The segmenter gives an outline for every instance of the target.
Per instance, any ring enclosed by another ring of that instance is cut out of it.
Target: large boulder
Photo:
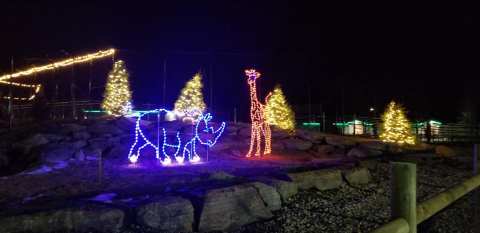
[[[385,151],[388,149],[386,144],[381,141],[375,140],[371,140],[373,141],[364,141],[359,143],[362,148],[365,148],[371,150],[381,151]]]
[[[130,150],[131,145],[125,144],[116,143],[106,150],[105,149],[104,157],[109,158],[119,158],[127,156]]]
[[[244,127],[239,130],[238,135],[242,137],[250,137],[251,135],[251,130],[250,126],[248,127]]]
[[[136,210],[136,219],[139,224],[161,231],[178,232],[191,232],[192,230],[194,218],[194,209],[190,201],[179,197],[163,197],[158,201],[152,202],[138,207]]]
[[[298,193],[298,186],[296,183],[287,181],[279,180],[277,180],[272,182],[272,185],[276,188],[280,195],[284,203],[287,203],[289,199]]]
[[[35,134],[25,139],[20,142],[13,145],[13,147],[19,151],[24,154],[26,154],[30,153],[31,149],[38,146],[44,145],[49,143],[49,140],[42,134]]]
[[[68,123],[70,124],[63,124],[60,126],[61,132],[63,132],[65,134],[73,133],[75,132],[82,131],[86,129],[86,126],[73,123]]]
[[[91,136],[90,133],[89,133],[85,131],[80,131],[78,132],[73,132],[72,134],[72,138],[76,140],[86,140],[90,139]]]
[[[9,159],[6,154],[5,152],[0,150],[0,168],[3,168],[8,167],[9,163]]]
[[[25,214],[5,217],[0,219],[0,228],[2,233],[10,233],[33,232],[43,233],[52,232],[91,232],[92,230],[100,232],[118,232],[123,225],[124,215],[123,211],[116,209],[89,205],[88,207],[82,208],[59,209],[59,210],[41,212],[30,214]]]
[[[356,168],[349,170],[343,171],[343,175],[347,183],[351,185],[361,185],[370,183],[371,177],[370,173],[368,169],[364,167],[359,167],[361,168]]]
[[[70,143],[60,143],[62,144],[49,145],[41,149],[41,157],[44,162],[56,163],[61,162],[68,160],[73,157],[75,150]]]
[[[94,138],[96,139],[91,139],[88,141],[88,145],[86,148],[87,151],[92,151],[99,150],[103,153],[104,151],[112,146],[112,144],[108,139],[104,138]]]
[[[361,158],[366,158],[379,156],[383,154],[383,152],[379,150],[369,149],[361,147],[355,147],[351,149],[347,154],[348,157]]]
[[[249,183],[258,190],[258,192],[262,198],[263,202],[266,204],[267,208],[271,211],[275,211],[280,209],[281,207],[281,198],[275,187],[259,182],[252,182],[254,183]]]
[[[271,127],[272,131],[271,130],[272,138],[275,139],[279,139],[286,138],[290,136],[291,136],[287,131],[283,130],[273,127]]]
[[[457,152],[453,149],[450,147],[443,145],[439,145],[435,147],[435,154],[436,154],[440,157],[453,157],[457,155]]]
[[[103,123],[99,123],[97,124],[91,125],[88,129],[89,132],[96,135],[119,135],[123,133],[123,131],[119,128],[113,125]]]
[[[335,152],[335,147],[331,145],[319,145],[317,146],[316,147],[316,151],[318,154],[327,155],[331,154]]]
[[[330,135],[325,137],[325,140],[327,144],[343,148],[347,146],[353,146],[357,143],[352,139],[347,137],[342,136]]]
[[[213,180],[229,180],[234,179],[237,177],[233,175],[223,171],[216,171],[218,172],[214,172],[210,174],[209,173],[208,179]]]
[[[308,189],[315,188],[319,190],[326,190],[339,188],[343,183],[342,176],[340,170],[324,169],[326,170],[320,170],[301,172],[292,173],[288,173],[289,178],[298,185],[299,189],[307,190]]]
[[[272,213],[265,205],[257,189],[249,185],[238,185],[229,187],[211,190],[207,192],[205,198],[199,222],[199,231],[203,232],[208,231],[230,231],[238,228],[241,226],[260,220],[264,220],[273,217]]]
[[[82,148],[86,146],[87,144],[88,143],[84,140],[77,140],[79,141],[75,141],[71,143],[72,147],[77,150]]]
[[[313,142],[322,142],[325,138],[325,134],[321,132],[318,131],[306,130],[297,129],[296,135],[300,137]]]
[[[304,151],[309,149],[313,146],[312,142],[296,138],[290,138],[282,140],[282,142],[285,146],[286,149],[295,150],[300,150]]]
[[[289,198],[293,196],[298,193],[298,188],[297,184],[293,182],[275,179],[268,178],[268,179],[261,180],[265,182],[269,185],[275,188],[277,192],[278,192],[283,203],[287,203]]]

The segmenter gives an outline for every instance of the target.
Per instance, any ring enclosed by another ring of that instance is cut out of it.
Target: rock
[[[229,149],[233,147],[233,146],[238,143],[233,141],[221,142],[222,139],[220,137],[219,140],[214,146],[210,148],[210,151],[215,152],[217,152]]]
[[[31,149],[38,146],[44,145],[49,143],[49,141],[44,135],[40,134],[36,134],[20,142],[13,145],[14,148],[20,151],[22,152],[20,153],[26,154],[30,153]]]
[[[138,223],[144,226],[150,227],[160,231],[179,232],[191,232],[192,230],[194,218],[194,209],[190,201],[179,197],[163,197],[158,201],[149,203],[141,206],[136,209],[136,218]]]
[[[346,146],[353,146],[357,143],[355,141],[349,138],[340,136],[339,136],[330,135],[325,137],[325,140],[327,144],[343,148]]]
[[[298,185],[293,182],[286,181],[274,179],[269,184],[275,187],[281,198],[283,203],[287,203],[287,200],[291,197],[298,193]]]
[[[107,140],[109,139],[101,138],[96,138],[94,139],[90,139],[88,142],[88,147],[87,147],[89,151],[100,150],[102,153],[107,149],[113,145]]]
[[[70,124],[62,124],[60,127],[61,132],[65,134],[68,134],[80,131],[82,131],[86,129],[86,126],[73,123],[68,123]]]
[[[316,152],[323,155],[328,155],[334,153],[335,149],[335,147],[331,145],[319,145],[317,146],[316,147]]]
[[[8,167],[9,163],[9,159],[6,154],[7,153],[5,153],[2,151],[0,151],[0,168],[3,168]]]
[[[337,188],[341,186],[343,182],[341,172],[338,170],[334,170],[327,169],[321,170],[302,172],[294,173],[288,173],[289,178],[298,185],[299,189],[307,190],[308,189],[315,188],[319,190],[326,190],[333,189]]]
[[[225,133],[230,136],[236,136],[238,133],[240,128],[237,126],[232,125],[228,124],[228,125],[225,129]]]
[[[102,157],[102,151],[98,149],[93,149],[95,150],[85,150],[84,152],[86,160],[97,160]]]
[[[456,151],[451,148],[447,146],[441,145],[439,145],[435,147],[435,154],[436,154],[440,157],[453,157],[457,155]]]
[[[272,143],[272,150],[275,151],[281,151],[285,149],[285,147],[282,143],[275,140],[273,140]]]
[[[103,135],[107,134],[114,135],[119,135],[123,133],[123,131],[117,127],[116,126],[102,123],[98,123],[100,124],[95,124],[89,127],[88,130],[89,132],[94,134],[97,135]]]
[[[370,181],[371,177],[370,173],[368,169],[364,167],[360,167],[362,168],[355,168],[350,170],[344,171],[343,172],[343,176],[349,185],[357,185],[368,184]]]
[[[57,142],[62,140],[63,138],[64,140],[64,137],[60,135],[54,134],[43,134],[43,135],[50,143],[53,142]]]
[[[248,127],[242,128],[239,130],[238,135],[242,137],[246,137],[250,138],[251,133],[251,129],[249,125]]]
[[[275,211],[280,209],[281,207],[281,199],[280,195],[275,188],[275,187],[259,182],[254,182],[249,184],[256,188],[267,208],[271,211]]]
[[[55,145],[50,145],[42,149],[41,154],[42,161],[54,163],[65,161],[71,159],[75,151],[75,149],[69,144],[59,144]]]
[[[384,143],[380,141],[364,141],[359,143],[361,147],[366,149],[380,151],[387,151],[387,144]]]
[[[74,156],[77,161],[84,161],[86,157],[82,150],[79,150],[75,152]]]
[[[360,161],[360,167],[365,167],[369,169],[370,170],[376,170],[378,166],[379,162],[378,160],[364,160]]]
[[[74,149],[78,149],[77,150],[82,148],[86,146],[87,144],[88,143],[84,140],[80,140],[76,141],[72,143],[71,144]]]
[[[230,174],[223,171],[219,171],[217,172],[212,173],[209,175],[209,179],[214,180],[225,180],[234,179],[235,177],[235,176]]]
[[[261,220],[269,219],[274,216],[265,205],[260,195],[256,189],[249,185],[237,185],[229,187],[211,190],[206,193],[205,199],[199,222],[199,231],[203,232],[210,231],[230,231],[238,228],[241,226]]]
[[[297,133],[296,131],[297,136],[298,136],[306,140],[308,140],[314,142],[320,142],[325,140],[325,134],[321,132],[316,131],[308,130],[297,129]]]
[[[278,129],[274,127],[271,127],[272,137],[274,139],[281,139],[286,138],[292,135],[289,134],[289,133],[283,130]]]
[[[368,149],[360,147],[355,147],[351,149],[347,154],[348,157],[362,158],[366,158],[379,156],[383,154],[383,152],[378,150]]]
[[[130,149],[130,145],[120,144],[116,143],[118,144],[115,144],[103,153],[105,158],[117,158],[126,157],[128,154]]]
[[[88,132],[84,131],[79,131],[81,132],[73,132],[72,134],[72,138],[76,140],[88,140],[91,136]]]
[[[285,146],[286,149],[296,150],[300,150],[304,151],[309,149],[313,146],[312,142],[303,140],[296,138],[289,138],[287,139],[282,140],[282,142]]]
[[[123,225],[124,215],[123,211],[116,209],[89,205],[88,207],[83,208],[63,209],[52,211],[48,211],[7,217],[0,219],[0,225],[3,233],[37,232],[89,232],[93,230],[100,232],[118,232]]]

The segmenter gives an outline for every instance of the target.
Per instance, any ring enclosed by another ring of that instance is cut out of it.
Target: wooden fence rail
[[[416,165],[412,163],[398,162],[392,162],[392,203],[391,213],[392,221],[389,222],[373,231],[372,233],[417,233],[417,225],[421,223],[462,197],[480,186],[480,175],[476,175],[433,197],[417,205],[416,204]],[[474,170],[475,169],[477,156],[473,155]],[[477,153],[477,145],[475,145],[474,153]]]

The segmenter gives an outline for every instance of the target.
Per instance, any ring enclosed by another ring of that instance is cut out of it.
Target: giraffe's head
[[[254,69],[249,69],[245,70],[245,75],[247,76],[247,80],[248,84],[253,84],[256,80],[256,79],[260,78],[261,74]]]

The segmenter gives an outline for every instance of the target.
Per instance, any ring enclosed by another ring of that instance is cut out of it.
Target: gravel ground
[[[389,166],[387,162],[378,164],[377,168],[372,170],[374,182],[365,187],[360,188],[345,186],[338,190],[318,191],[302,191],[291,199],[290,203],[277,212],[274,219],[259,223],[251,224],[231,233],[278,232],[346,232],[370,232],[388,221],[390,209],[389,199],[390,195],[389,172]],[[465,179],[470,175],[469,170],[450,161],[438,160],[436,161],[422,162],[418,163],[417,171],[418,179],[418,198],[420,202]],[[472,195],[468,195],[461,199],[420,226],[419,232],[437,233],[444,232],[479,232],[474,230],[474,209],[471,205]]]

